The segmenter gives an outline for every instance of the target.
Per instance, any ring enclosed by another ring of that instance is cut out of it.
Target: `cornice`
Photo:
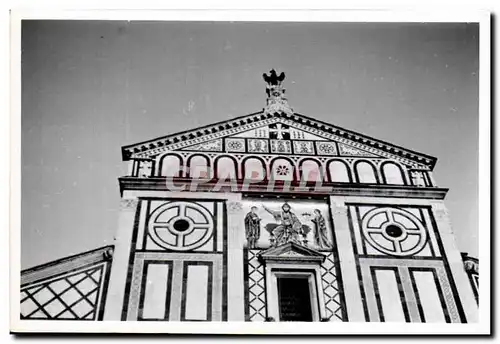
[[[282,194],[309,195],[313,194],[317,196],[321,195],[346,196],[376,197],[389,198],[413,198],[424,199],[443,200],[448,192],[448,188],[406,186],[386,185],[363,185],[351,183],[324,183],[323,186],[329,189],[328,191],[315,189],[314,185],[307,187],[301,187],[292,185],[289,189],[277,183],[272,191],[268,190],[268,183],[252,184],[246,189],[242,190],[242,183],[238,182],[235,186],[236,192],[230,185],[224,186],[216,191],[212,191],[217,183],[217,179],[209,182],[199,184],[196,191],[207,192],[225,192],[269,194],[277,193]],[[179,190],[169,190],[166,184],[166,177],[160,177],[142,178],[132,177],[119,177],[120,190],[121,196],[125,190],[136,190],[175,191]],[[174,185],[179,186],[183,184],[188,184],[191,180],[187,178],[175,178]]]

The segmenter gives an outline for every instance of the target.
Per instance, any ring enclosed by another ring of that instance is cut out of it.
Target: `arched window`
[[[358,182],[363,183],[368,183],[373,184],[377,183],[376,174],[374,167],[369,163],[365,161],[361,161],[361,162],[356,163],[355,167],[357,174],[358,178]]]
[[[310,182],[318,181],[322,180],[323,173],[322,172],[320,164],[317,161],[313,160],[304,160],[300,165],[300,173],[301,181],[304,180]]]
[[[329,174],[331,183],[332,182],[340,182],[347,183],[351,182],[350,174],[347,166],[344,162],[336,160],[337,161],[331,161],[328,165]]]
[[[222,179],[230,179],[232,180],[237,178],[236,165],[235,161],[232,159],[228,157],[223,156],[218,158],[215,163],[216,168],[216,172],[217,178]]]
[[[160,163],[160,176],[176,177],[184,175],[183,174],[181,170],[181,166],[182,166],[180,157],[179,157],[175,155],[166,155],[161,158]]]
[[[273,161],[271,165],[271,170],[270,174],[274,180],[293,180],[295,171],[294,166],[289,160],[281,158],[278,158]]]
[[[385,182],[388,184],[400,185],[404,185],[404,179],[400,167],[394,163],[391,162],[383,164],[382,172],[385,178]]]
[[[200,155],[194,155],[188,160],[189,174],[190,178],[212,178],[213,174],[210,168],[209,161],[207,157]]]
[[[264,166],[264,164],[260,159],[254,158],[249,158],[244,161],[243,169],[244,171],[244,178],[248,180],[254,180],[261,181],[265,179],[266,174],[266,170]]]

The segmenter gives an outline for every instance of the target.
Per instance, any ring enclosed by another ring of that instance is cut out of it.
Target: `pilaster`
[[[462,258],[460,252],[456,246],[455,242],[455,238],[453,233],[449,214],[443,201],[431,201],[432,210],[441,239],[442,243],[458,293],[460,301],[464,310],[467,321],[469,323],[478,321],[478,308],[469,279],[465,271]]]
[[[348,216],[348,211],[344,198],[332,196],[330,198],[331,209],[330,210],[332,218],[335,224],[335,229],[334,233],[336,240],[339,257],[339,261],[342,277],[344,294],[349,322],[365,322],[365,320],[357,270],[356,260],[354,255]]]
[[[244,235],[243,207],[241,201],[241,194],[233,194],[239,198],[234,198],[227,201],[226,205],[227,209],[228,257],[227,266],[228,270],[228,286],[227,290],[228,296],[228,321],[245,321],[244,275],[243,268],[244,268],[243,255],[243,245],[245,240]]]
[[[106,301],[104,316],[104,320],[108,320],[117,321],[121,320],[121,314],[124,301],[124,296],[127,274],[129,266],[129,259],[136,211],[139,203],[138,199],[121,199],[118,228],[117,233],[114,241],[115,247]]]

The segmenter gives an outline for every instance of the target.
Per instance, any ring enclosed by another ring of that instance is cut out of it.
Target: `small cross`
[[[278,140],[282,140],[283,138],[283,133],[289,133],[289,129],[286,129],[281,126],[283,125],[279,123],[276,125],[276,129],[270,128],[270,132],[274,132],[277,134],[277,138]]]

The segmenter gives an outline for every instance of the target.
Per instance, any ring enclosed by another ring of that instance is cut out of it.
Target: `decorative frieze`
[[[222,139],[216,139],[218,140],[214,140],[206,142],[184,148],[182,149],[184,150],[199,151],[214,151],[218,152],[222,151]]]
[[[248,151],[252,153],[267,153],[269,152],[268,141],[265,139],[248,139]]]
[[[292,153],[291,146],[291,141],[287,140],[271,140],[271,153],[280,154],[290,154]]]
[[[240,138],[227,138],[225,142],[226,151],[229,152],[246,152],[244,139]]]
[[[376,155],[357,148],[347,145],[340,143],[338,144],[339,148],[340,154],[346,156],[351,156],[370,157],[376,157]]]
[[[316,147],[318,155],[322,155],[333,156],[338,155],[336,146],[334,142],[316,142]]]
[[[313,143],[312,141],[293,141],[293,149],[295,154],[306,155],[315,155]]]

